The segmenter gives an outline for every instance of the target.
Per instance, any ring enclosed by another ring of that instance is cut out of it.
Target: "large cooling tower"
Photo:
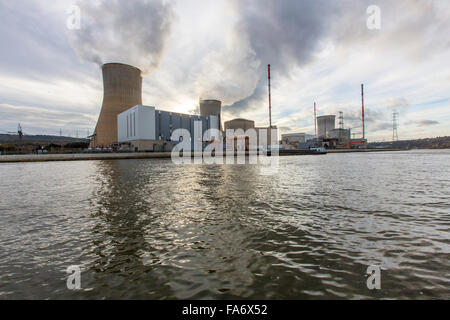
[[[325,116],[321,116],[317,117],[318,135],[320,137],[328,137],[329,135],[329,131],[335,129],[335,115],[323,115]]]
[[[117,115],[134,106],[142,103],[142,79],[141,70],[135,67],[129,65],[118,63],[107,63],[102,66],[104,94],[102,107],[95,130],[93,139],[91,141],[91,147],[107,147],[112,143],[117,141]]]
[[[213,115],[218,116],[219,120],[219,125],[221,129],[221,101],[217,100],[213,100],[209,99],[210,100],[200,100],[200,112],[201,116],[208,116]]]

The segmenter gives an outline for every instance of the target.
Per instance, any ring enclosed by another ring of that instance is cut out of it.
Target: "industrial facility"
[[[367,143],[367,139],[351,139],[351,129],[347,129],[343,127],[343,113],[340,111],[340,127],[336,129],[336,115],[325,115],[316,117],[317,127],[316,125],[317,136],[303,133],[282,134],[281,146],[286,149],[307,148],[315,146],[320,146],[329,149],[344,149],[365,148]]]
[[[224,143],[226,138],[222,133],[221,101],[213,99],[199,99],[200,115],[183,114],[159,110],[155,107],[142,105],[142,73],[138,68],[120,63],[107,63],[102,66],[104,92],[103,101],[98,121],[90,142],[90,147],[103,149],[112,147],[117,150],[138,151],[170,151],[180,141],[171,141],[172,133],[177,129],[186,129],[191,136],[191,145],[194,151],[194,146],[204,148],[207,143],[220,140]],[[270,129],[267,135],[267,141],[258,138],[260,130],[270,128],[256,128],[253,120],[235,119],[225,123],[225,129],[241,129],[245,131],[250,128],[257,130],[258,147],[267,147],[271,140]],[[195,137],[194,127],[201,122],[201,137]],[[249,136],[242,136],[238,139],[244,139],[248,149]],[[195,139],[202,139],[201,143],[195,144]]]
[[[146,106],[142,104],[142,73],[138,68],[120,63],[107,63],[102,66],[104,92],[102,105],[98,121],[90,142],[90,148],[110,148],[137,152],[142,151],[170,151],[180,141],[172,141],[172,133],[179,128],[189,131],[192,149],[199,147],[203,148],[210,142],[219,140],[225,145],[231,142],[242,140],[246,150],[253,148],[260,149],[267,149],[272,145],[278,145],[278,136],[272,142],[271,129],[277,129],[272,124],[271,114],[270,73],[270,65],[268,65],[269,117],[270,127],[255,127],[255,121],[239,118],[224,122],[223,129],[221,114],[221,101],[214,99],[199,99],[200,115],[183,114],[159,110],[153,106]],[[300,133],[283,134],[280,144],[283,149],[301,149],[313,147],[340,148],[362,148],[366,146],[367,141],[364,136],[364,107],[363,86],[361,86],[363,135],[362,139],[351,139],[351,130],[343,128],[343,114],[339,113],[340,127],[336,128],[336,115],[326,115],[316,116],[316,107],[314,104],[315,135]],[[239,136],[227,137],[227,133],[229,129],[238,130],[243,130]],[[200,137],[196,137],[194,128],[201,123]],[[200,139],[202,143],[194,143],[196,139]],[[205,137],[206,131],[211,135]]]
[[[344,119],[343,112],[339,112],[339,127],[336,129],[336,115],[327,115],[317,116],[316,103],[314,103],[314,135],[308,135],[304,133],[297,133],[283,134],[282,139],[280,143],[282,148],[287,149],[322,147],[334,149],[359,149],[367,147],[367,140],[365,137],[365,123],[364,100],[364,86],[362,83],[361,88],[361,102],[362,138],[351,138],[351,128],[344,128]]]

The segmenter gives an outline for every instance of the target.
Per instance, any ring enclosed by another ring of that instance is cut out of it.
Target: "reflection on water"
[[[450,155],[449,151],[412,151],[392,153],[351,154],[331,154],[324,156],[282,157],[277,175],[261,176],[258,165],[173,165],[170,160],[156,159],[5,164],[0,166],[0,298],[75,298],[202,299],[263,298],[286,299],[331,298],[449,298],[449,194],[450,178],[446,168]],[[382,267],[381,290],[370,291],[366,286],[366,268],[373,263]],[[81,265],[81,292],[66,289],[66,268],[71,265]]]

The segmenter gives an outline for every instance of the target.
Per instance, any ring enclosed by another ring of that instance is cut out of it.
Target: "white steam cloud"
[[[72,45],[81,59],[101,65],[108,62],[120,62],[139,67],[145,74],[158,68],[164,53],[166,41],[171,31],[171,27],[175,16],[171,5],[161,0],[122,1],[116,0],[101,0],[99,1],[80,1],[76,4],[81,8],[81,30],[71,30],[69,34]]]

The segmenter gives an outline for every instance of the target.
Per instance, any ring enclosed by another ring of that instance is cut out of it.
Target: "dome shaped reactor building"
[[[118,63],[107,63],[102,66],[104,94],[102,106],[96,127],[90,143],[90,147],[109,147],[112,143],[117,142],[118,138],[117,131],[117,115],[134,106],[142,104],[142,73],[140,69],[129,65]]]

